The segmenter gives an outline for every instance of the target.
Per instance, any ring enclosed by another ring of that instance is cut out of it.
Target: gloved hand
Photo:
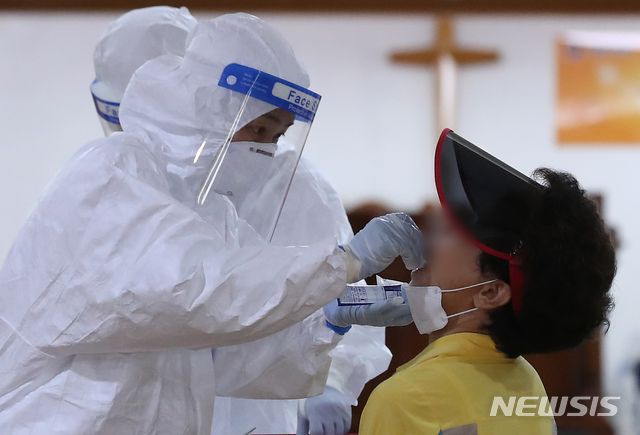
[[[424,254],[425,246],[422,234],[412,219],[404,213],[393,213],[372,219],[349,243],[343,246],[347,254],[348,283],[355,282],[379,272],[391,264],[396,257],[401,256],[406,266],[410,270],[424,266],[425,262]]]
[[[297,435],[346,435],[350,429],[352,413],[351,406],[344,394],[331,387],[326,387],[324,393],[319,396],[306,399],[298,409],[298,420]]]
[[[379,302],[369,305],[338,305],[338,301],[334,300],[323,308],[327,321],[332,324],[341,328],[346,328],[354,324],[361,325],[384,327],[385,326],[402,326],[410,324],[413,320],[410,309],[408,304],[403,304],[403,297],[398,297],[393,299]]]

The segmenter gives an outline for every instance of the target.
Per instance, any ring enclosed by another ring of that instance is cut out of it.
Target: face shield
[[[239,217],[247,221],[264,240],[270,241],[275,231],[277,223],[321,98],[321,96],[295,84],[255,69],[236,64],[230,64],[223,70],[218,86],[237,92],[242,97],[239,109],[235,115],[231,128],[216,155],[198,197],[198,204],[203,205],[211,195],[223,195],[228,197],[236,208]],[[207,144],[205,140],[195,158],[196,162]]]
[[[115,132],[122,131],[119,119],[120,98],[116,97],[114,93],[110,91],[106,85],[95,79],[90,88],[94,102],[95,107],[102,127],[106,137]]]

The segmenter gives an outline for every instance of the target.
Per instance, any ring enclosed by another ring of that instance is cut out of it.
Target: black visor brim
[[[445,130],[440,138],[436,151],[436,165],[435,172],[438,195],[445,211],[476,245],[485,252],[503,259],[511,259],[513,253],[518,247],[536,199],[545,187],[449,130]]]

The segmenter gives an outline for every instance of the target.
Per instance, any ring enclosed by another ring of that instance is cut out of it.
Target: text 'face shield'
[[[236,64],[230,64],[224,69],[218,85],[239,93],[243,98],[230,130],[215,158],[198,197],[198,203],[203,205],[210,194],[226,195],[234,204],[240,218],[246,221],[267,241],[271,240],[319,104],[321,97],[303,87],[255,69]]]

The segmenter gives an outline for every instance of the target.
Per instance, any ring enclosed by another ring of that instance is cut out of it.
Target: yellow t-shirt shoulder
[[[494,397],[502,397],[506,403],[510,397],[546,397],[545,389],[535,369],[523,358],[510,359],[496,349],[490,337],[482,334],[460,333],[443,337],[430,344],[421,354],[403,366],[389,379],[378,386],[371,395],[362,415],[359,435],[399,435],[404,434],[441,435],[551,435],[555,433],[554,417],[536,416],[516,416],[515,412],[508,416],[499,411],[496,416],[490,416]]]

